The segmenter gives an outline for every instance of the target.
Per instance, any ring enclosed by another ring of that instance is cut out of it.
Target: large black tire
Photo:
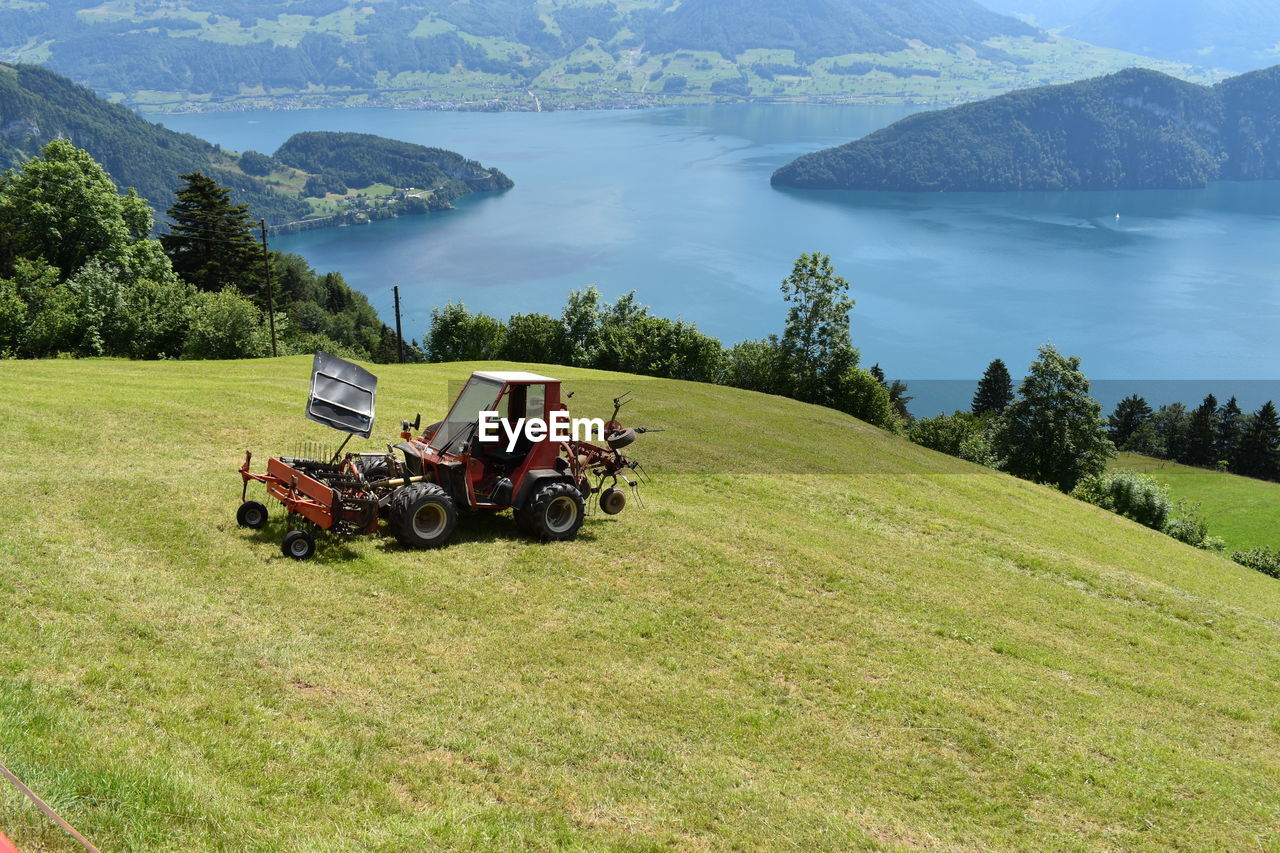
[[[406,546],[417,548],[435,548],[445,545],[456,529],[458,514],[454,501],[440,486],[429,483],[415,483],[400,488],[392,495],[389,515],[390,525],[397,539]]]
[[[548,484],[539,489],[517,515],[517,523],[526,533],[545,541],[567,541],[575,538],[585,518],[585,502],[579,489],[570,483],[561,481]]]
[[[314,554],[316,547],[315,539],[309,531],[299,529],[288,532],[282,542],[282,551],[285,556],[298,560],[307,560]]]
[[[240,526],[255,530],[259,530],[266,526],[268,519],[268,511],[265,505],[257,501],[245,501],[239,507],[236,514],[237,522]]]
[[[384,459],[379,459],[366,463],[361,463],[360,468],[365,479],[370,482],[374,482],[380,480],[389,478],[391,475],[390,467]]]

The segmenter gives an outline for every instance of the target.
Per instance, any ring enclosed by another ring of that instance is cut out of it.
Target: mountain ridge
[[[798,188],[906,191],[977,191],[1198,188],[1214,180],[1256,180],[1280,177],[1280,111],[1271,106],[1280,94],[1280,66],[1234,77],[1209,88],[1140,68],[1069,84],[1026,90],[944,110],[916,114],[847,144],[804,155],[776,170],[771,179],[773,185]]]
[[[584,0],[385,0],[371,5],[357,0],[265,0],[261,3],[161,0],[146,4],[95,4],[87,0],[50,0],[0,10],[0,60],[38,62],[124,102],[148,108],[209,108],[221,105],[425,105],[487,109],[646,105],[678,100],[789,99],[851,99],[951,102],[1026,86],[1088,76],[1146,60],[1052,36],[970,0],[689,0],[675,5],[655,0],[588,2]],[[1152,61],[1158,67],[1190,73],[1186,67]]]

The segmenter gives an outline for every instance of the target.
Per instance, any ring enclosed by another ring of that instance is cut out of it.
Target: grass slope
[[[656,478],[644,509],[590,519],[577,542],[544,547],[517,537],[507,516],[468,524],[447,550],[421,554],[372,538],[330,547],[304,565],[278,555],[279,527],[254,535],[233,524],[242,450],[282,451],[326,432],[301,418],[308,359],[227,363],[15,362],[0,363],[0,467],[10,498],[0,504],[0,756],[105,850],[833,849],[1064,850],[1257,849],[1280,847],[1279,595],[1274,580],[1045,489],[932,453],[826,409],[723,388],[546,367],[578,388],[576,414],[600,414],[616,390],[634,389],[633,422],[671,428],[636,446]],[[475,365],[381,367],[379,434],[390,437],[401,413],[441,414],[448,385]]]
[[[1280,548],[1280,484],[1185,465],[1132,453],[1121,453],[1113,463],[1113,467],[1138,471],[1152,476],[1169,487],[1174,498],[1198,504],[1208,524],[1211,534],[1222,537],[1230,548],[1243,550],[1263,546]]]

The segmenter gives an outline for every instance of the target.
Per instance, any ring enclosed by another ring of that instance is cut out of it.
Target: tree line
[[[788,308],[781,334],[726,346],[688,322],[655,316],[630,293],[608,303],[594,286],[570,294],[559,316],[537,313],[515,314],[504,320],[471,311],[458,302],[434,309],[424,340],[425,356],[433,362],[497,359],[585,367],[724,385],[788,397],[834,408],[891,431],[902,432],[908,420],[904,382],[888,382],[877,364],[870,370],[859,367],[861,357],[851,338],[849,314],[854,305],[847,280],[836,274],[829,257],[817,252],[802,254],[780,286]]]
[[[1220,470],[1264,480],[1280,481],[1280,419],[1273,401],[1267,401],[1253,413],[1243,413],[1234,395],[1220,405],[1215,394],[1210,394],[1193,410],[1180,403],[1167,404],[1154,411],[1143,397],[1135,394],[1120,401],[1108,419],[1109,436],[1117,448],[1193,466]]]
[[[1052,485],[1080,499],[1129,518],[1193,546],[1218,551],[1226,550],[1223,541],[1211,535],[1196,506],[1174,501],[1167,488],[1152,477],[1131,471],[1108,469],[1108,462],[1119,449],[1264,479],[1280,479],[1280,424],[1274,404],[1269,400],[1252,414],[1243,414],[1234,396],[1221,406],[1212,393],[1192,412],[1178,402],[1154,411],[1138,394],[1124,398],[1108,418],[1101,418],[1101,406],[1089,396],[1090,387],[1077,358],[1064,356],[1045,344],[1017,390],[1003,359],[993,359],[979,382],[969,410],[917,420],[909,428],[907,437],[923,446],[1037,482]],[[1233,561],[1280,578],[1280,553],[1266,547],[1231,553]]]
[[[184,173],[175,204],[170,209],[171,231],[158,239],[152,236],[153,218],[147,202],[132,191],[121,195],[107,172],[88,153],[61,139],[48,143],[38,155],[0,177],[0,355],[43,357],[60,355],[144,358],[245,358],[272,354],[271,327],[274,323],[278,354],[309,353],[319,349],[372,361],[396,361],[400,343],[362,294],[350,289],[338,273],[318,274],[299,256],[265,252],[255,240],[247,205],[232,204],[229,190],[201,172]],[[422,357],[415,344],[402,346],[411,360]]]

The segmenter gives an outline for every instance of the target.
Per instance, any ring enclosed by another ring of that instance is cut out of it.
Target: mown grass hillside
[[[1244,550],[1257,547],[1280,548],[1280,484],[1218,471],[1204,469],[1133,453],[1120,453],[1112,466],[1150,475],[1168,486],[1174,499],[1199,505],[1213,535],[1223,538],[1229,548]]]
[[[1042,850],[1273,849],[1280,845],[1280,709],[1280,593],[1274,580],[1049,490],[935,454],[829,410],[731,389],[546,367],[576,385],[575,414],[602,414],[615,391],[635,390],[630,422],[670,428],[635,446],[655,477],[643,509],[589,520],[577,542],[546,546],[518,538],[507,516],[467,525],[443,552],[407,552],[389,539],[358,539],[298,564],[280,556],[278,526],[257,535],[234,526],[242,450],[277,451],[330,436],[302,417],[308,358],[221,363],[0,362],[0,471],[9,493],[0,508],[0,757],[104,850],[851,849]],[[379,432],[391,439],[401,414],[440,415],[450,383],[475,365],[380,367]]]

